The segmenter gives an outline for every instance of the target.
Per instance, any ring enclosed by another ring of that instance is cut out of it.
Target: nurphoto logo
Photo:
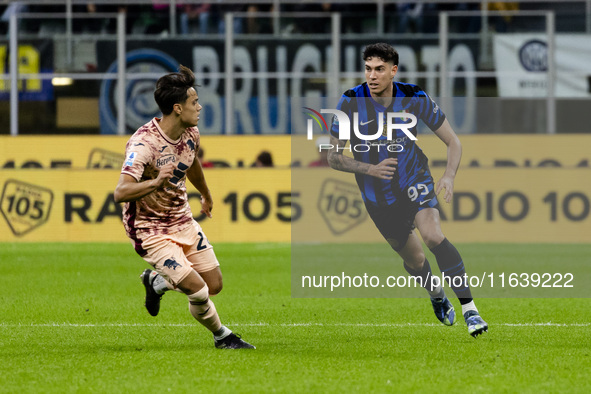
[[[376,146],[379,152],[380,147],[385,145],[386,149],[391,152],[400,152],[404,149],[404,145],[408,139],[416,142],[417,138],[410,130],[417,125],[417,119],[415,115],[405,112],[396,112],[378,113],[377,120],[377,127],[375,132],[369,132],[374,126],[374,119],[360,122],[358,112],[354,112],[352,122],[354,135],[359,139],[363,141],[373,141],[375,142],[350,145],[348,150],[358,152],[367,152],[372,146]],[[321,109],[320,112],[308,107],[304,107],[311,118],[307,120],[307,139],[312,141],[313,137],[314,120],[322,131],[329,131],[329,126],[322,114],[333,114],[333,125],[338,126],[338,136],[339,140],[351,140],[351,121],[346,113],[342,111],[334,109]],[[319,151],[335,149],[334,144],[319,144]],[[398,129],[402,131],[405,137],[393,138],[393,132]],[[397,118],[405,120],[411,120],[406,123],[394,123]],[[364,128],[363,131],[368,130],[365,134],[360,131],[360,126]],[[336,146],[337,150],[347,148]],[[387,138],[379,140],[382,137]]]

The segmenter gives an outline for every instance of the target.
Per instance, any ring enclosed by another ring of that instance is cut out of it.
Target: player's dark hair
[[[271,153],[267,151],[262,151],[257,157],[257,161],[259,161],[263,167],[273,167],[273,161]]]
[[[188,93],[187,92],[189,88],[199,86],[195,84],[195,76],[191,69],[180,64],[179,72],[170,73],[158,79],[154,96],[155,100],[161,111],[165,115],[169,115],[173,110],[174,104],[180,103],[184,103],[188,97]]]
[[[379,57],[382,61],[392,63],[397,66],[399,62],[399,56],[397,52],[391,45],[384,43],[377,43],[366,46],[363,52],[363,59],[364,61],[371,57]]]

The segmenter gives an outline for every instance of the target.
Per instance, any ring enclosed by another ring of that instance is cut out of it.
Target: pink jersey
[[[169,163],[173,163],[177,166],[173,176],[170,181],[172,185],[159,189],[136,201],[124,203],[123,220],[127,235],[136,242],[136,250],[141,249],[141,240],[149,235],[168,234],[179,232],[191,224],[193,217],[188,201],[186,189],[186,171],[192,166],[200,140],[198,127],[187,128],[185,132],[177,141],[173,141],[165,135],[159,125],[160,119],[154,118],[135,132],[126,145],[126,158],[121,172],[133,177],[139,182],[157,178],[160,168]]]

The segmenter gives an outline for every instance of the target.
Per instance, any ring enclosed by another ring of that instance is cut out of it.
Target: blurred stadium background
[[[549,273],[576,263],[582,286],[565,297],[585,297],[582,289],[589,287],[591,124],[587,121],[591,103],[591,1],[0,1],[0,266],[10,280],[0,295],[5,316],[0,316],[0,327],[8,339],[5,368],[15,358],[22,375],[5,375],[8,391],[27,391],[18,379],[34,375],[37,367],[18,348],[29,349],[44,362],[70,366],[62,379],[49,372],[42,376],[54,391],[76,374],[67,355],[56,361],[29,343],[29,337],[39,337],[44,349],[64,340],[64,350],[80,346],[83,351],[95,355],[96,349],[126,349],[128,336],[144,337],[147,348],[153,326],[140,308],[141,286],[134,281],[142,262],[126,244],[120,209],[112,195],[124,157],[125,141],[140,126],[160,113],[153,100],[154,82],[164,73],[176,71],[180,63],[196,71],[200,101],[204,172],[215,199],[214,220],[198,218],[225,265],[228,294],[221,294],[222,309],[262,350],[277,351],[279,367],[297,370],[312,380],[301,386],[312,392],[328,390],[318,380],[327,378],[335,392],[350,370],[361,367],[348,356],[353,351],[358,356],[381,340],[379,328],[368,337],[357,323],[393,321],[403,326],[387,326],[388,334],[408,340],[409,348],[418,351],[406,367],[412,379],[401,383],[398,389],[420,391],[422,388],[456,390],[464,382],[471,391],[519,390],[519,356],[547,341],[540,353],[552,358],[556,347],[570,347],[552,362],[551,369],[573,362],[581,366],[572,378],[564,368],[557,370],[553,383],[532,378],[525,383],[546,392],[588,387],[588,303],[575,300],[544,301],[544,306],[529,301],[483,302],[506,342],[482,345],[491,361],[500,356],[497,353],[514,357],[500,369],[482,363],[473,373],[450,358],[441,363],[438,372],[427,378],[419,373],[426,360],[438,360],[439,353],[424,349],[419,337],[433,335],[427,308],[417,322],[421,326],[416,337],[405,331],[403,325],[417,318],[412,312],[425,301],[399,300],[404,309],[376,299],[377,317],[369,312],[358,321],[341,320],[344,312],[351,320],[368,304],[352,299],[350,304],[317,301],[325,316],[309,316],[307,300],[289,301],[289,244],[295,224],[305,224],[296,241],[329,243],[376,242],[387,249],[367,215],[351,215],[360,197],[337,185],[352,182],[351,175],[309,166],[319,158],[314,142],[305,139],[305,115],[300,113],[307,100],[335,97],[364,80],[361,52],[367,43],[390,42],[400,52],[400,70],[395,80],[419,84],[440,104],[465,147],[453,204],[443,204],[443,232],[467,251],[464,258],[475,263],[467,268],[476,273],[494,261],[497,268],[534,271],[538,262]],[[269,329],[310,320],[334,341],[353,335],[357,348],[342,348],[336,364],[311,358],[296,368],[293,357],[307,357],[319,348],[335,358],[329,341],[309,340],[317,335],[314,328],[264,342],[277,332]],[[32,313],[43,305],[22,291],[22,274],[14,262],[26,255],[31,271],[42,275],[32,282],[44,295],[55,291],[40,279],[49,270],[60,291],[54,300],[58,314]],[[427,154],[436,179],[445,167],[446,147],[427,130],[421,130],[418,143]],[[224,368],[241,369],[245,375],[270,362],[262,358],[221,360],[222,356],[207,353],[214,360],[208,370],[221,382]],[[274,377],[252,375],[265,381],[264,390],[291,391],[290,380],[268,365],[262,369]],[[50,324],[92,324],[99,344],[91,342],[90,337],[70,337]],[[96,387],[98,391],[133,389],[132,379],[141,379],[143,371],[124,369],[131,381],[118,381],[118,369],[108,370],[114,382]],[[70,287],[82,275],[110,275],[112,298],[103,299],[90,278]],[[95,288],[90,302],[99,312],[89,320],[69,305],[87,296],[85,286]],[[369,386],[376,391],[389,391],[390,377],[369,359],[363,373],[384,380]],[[98,371],[121,354],[98,355],[83,376],[101,380]],[[472,348],[447,345],[446,356],[472,357]],[[187,324],[185,305],[171,306],[173,321]],[[559,322],[552,333],[531,331],[531,323]],[[531,376],[547,375],[544,357],[532,361]],[[320,374],[327,365],[336,365],[344,359],[346,367],[331,369],[331,378]],[[261,383],[247,374],[247,391],[257,391]],[[200,212],[196,190],[189,189],[193,212]],[[340,208],[325,203],[327,195],[345,202]],[[522,334],[532,335],[526,349],[515,339]],[[191,390],[165,382],[151,388]],[[517,313],[526,303],[535,313],[524,317]],[[451,380],[444,376],[452,363],[458,375]],[[73,378],[77,385],[68,391],[86,390],[85,382]],[[241,390],[232,380],[219,391]],[[33,325],[21,334],[10,329],[21,325]],[[365,390],[364,384],[348,386],[354,391]],[[245,260],[256,271],[245,273]],[[106,338],[115,330],[116,345]],[[193,354],[172,355],[189,361]],[[291,355],[285,347],[302,346]],[[524,296],[544,297],[539,291]],[[163,336],[169,319],[159,329]],[[145,325],[135,329],[129,321]],[[246,312],[256,308],[256,318]]]

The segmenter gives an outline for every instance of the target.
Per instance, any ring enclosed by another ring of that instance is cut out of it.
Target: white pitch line
[[[432,323],[286,323],[272,324],[261,322],[259,323],[225,323],[230,327],[390,327],[395,328],[418,327],[438,327],[442,324]],[[156,328],[161,327],[199,327],[198,323],[182,323],[178,324],[172,323],[157,324],[131,323],[108,323],[98,324],[70,323],[65,322],[61,323],[42,323],[20,324],[12,324],[0,323],[0,327],[12,328],[17,327],[23,328],[28,327],[99,327],[152,327]],[[540,323],[530,322],[532,323],[492,323],[491,326],[520,327],[591,327],[591,323],[554,323],[550,322]]]

